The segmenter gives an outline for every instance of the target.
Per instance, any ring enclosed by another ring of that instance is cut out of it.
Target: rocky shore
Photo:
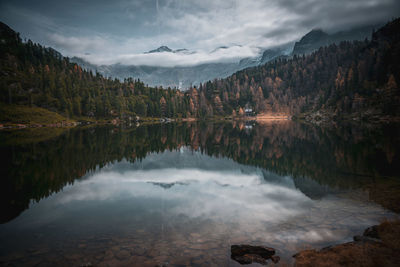
[[[378,225],[367,228],[361,236],[354,236],[353,241],[324,248],[320,250],[310,249],[312,250],[304,250],[294,255],[295,259],[295,266],[300,267],[323,266],[398,266],[400,258],[400,220],[395,221],[386,221]]]

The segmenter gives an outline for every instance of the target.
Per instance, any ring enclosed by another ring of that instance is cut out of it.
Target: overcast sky
[[[297,40],[313,28],[321,28],[329,32],[347,29],[365,25],[373,25],[386,22],[400,15],[400,0],[394,0],[180,0],[70,0],[66,1],[54,0],[0,0],[0,20],[33,41],[56,49],[65,55],[82,57],[96,64],[109,64],[116,63],[140,65],[160,65],[167,66],[196,64],[215,61],[230,61],[245,57],[254,56],[264,49]],[[185,48],[196,52],[191,54],[173,54],[169,53],[145,54],[142,53],[156,48],[164,44],[172,49]],[[213,51],[219,46],[226,46],[232,48]]]

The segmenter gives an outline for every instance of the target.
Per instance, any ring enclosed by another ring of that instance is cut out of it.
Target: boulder
[[[259,263],[265,265],[267,264],[267,260],[270,259],[277,262],[279,261],[279,257],[274,257],[275,251],[275,249],[263,246],[240,245],[232,245],[231,248],[231,259],[235,260],[241,264],[250,264],[254,262]]]
[[[379,233],[378,230],[378,225],[374,225],[374,226],[369,227],[364,231],[363,236],[369,237],[371,238],[380,239]]]
[[[361,236],[357,235],[353,237],[353,240],[357,242],[373,242],[371,243],[378,242],[383,242],[379,239],[366,236]]]

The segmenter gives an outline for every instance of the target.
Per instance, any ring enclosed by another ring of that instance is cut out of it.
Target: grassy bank
[[[31,107],[18,105],[14,105],[0,104],[0,124],[3,124],[5,126],[9,126],[28,125],[26,126],[40,125],[45,126],[57,124],[72,124],[76,121],[68,119],[57,113],[42,108],[36,107]]]
[[[22,145],[36,143],[49,140],[55,138],[59,136],[69,129],[65,127],[52,127],[28,128],[21,129],[3,129],[0,133],[1,142],[0,143],[0,147],[6,145]]]

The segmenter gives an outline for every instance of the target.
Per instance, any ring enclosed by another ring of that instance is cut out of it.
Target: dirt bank
[[[386,221],[376,226],[366,229],[363,235],[354,237],[354,241],[329,247],[319,250],[305,250],[298,253],[294,256],[296,260],[295,265],[299,267],[324,266],[399,266],[400,258],[400,220],[390,222]]]

